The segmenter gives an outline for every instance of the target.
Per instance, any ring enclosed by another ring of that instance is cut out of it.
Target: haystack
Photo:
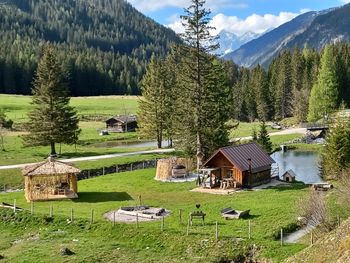
[[[28,166],[25,167],[22,171],[22,175],[25,176],[25,196],[28,202],[35,201],[67,199],[77,198],[77,175],[81,171],[73,166],[73,165],[58,161],[51,157],[47,161]]]
[[[158,160],[157,165],[156,178],[154,179],[158,180],[165,181],[169,180],[173,178],[173,168],[176,166],[184,166],[187,173],[191,172],[194,168],[194,164],[192,159],[188,158],[183,158],[173,157],[171,158]]]

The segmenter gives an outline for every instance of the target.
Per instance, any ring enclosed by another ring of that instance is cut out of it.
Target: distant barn
[[[121,116],[119,115],[111,118],[106,121],[106,127],[109,132],[135,132],[137,127],[137,121],[136,116],[132,115],[127,116],[125,115]]]
[[[225,178],[231,178],[236,182],[238,186],[247,187],[252,187],[271,182],[271,165],[276,162],[256,143],[249,143],[240,145],[221,148],[214,153],[204,164],[205,168],[212,169],[213,176],[215,176],[218,181],[225,180]]]

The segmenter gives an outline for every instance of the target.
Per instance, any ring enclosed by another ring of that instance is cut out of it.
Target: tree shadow
[[[98,203],[102,202],[119,201],[126,201],[133,200],[133,199],[128,193],[124,192],[80,192],[78,193],[78,197],[77,199],[73,199],[73,202],[82,203]]]

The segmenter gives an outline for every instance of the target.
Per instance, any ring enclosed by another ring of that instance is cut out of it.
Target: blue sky
[[[207,6],[212,10],[213,24],[217,29],[217,33],[222,30],[225,30],[239,35],[251,31],[257,33],[261,33],[271,28],[276,27],[292,19],[296,16],[307,11],[312,10],[317,11],[342,5],[350,1],[350,0],[207,0]],[[167,25],[179,33],[182,29],[179,17],[183,12],[183,8],[189,4],[190,0],[128,0],[135,8],[162,24]]]

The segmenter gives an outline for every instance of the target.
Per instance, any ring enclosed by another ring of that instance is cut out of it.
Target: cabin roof
[[[248,159],[251,159],[251,165],[252,170],[257,171],[261,170],[261,168],[268,167],[275,162],[269,155],[269,154],[262,149],[257,143],[253,142],[253,143],[244,144],[232,146],[221,148],[214,153],[204,164],[205,167],[217,154],[222,153],[228,161],[242,171],[248,171],[250,168]]]
[[[22,169],[22,175],[25,176],[33,176],[44,175],[51,176],[49,175],[69,174],[76,174],[81,172],[82,171],[75,167],[71,164],[66,163],[55,160],[54,159],[49,157],[50,158],[46,161],[26,166]]]
[[[118,122],[120,122],[124,124],[127,123],[136,122],[136,116],[132,115],[128,116],[124,115],[119,115],[115,116],[107,120],[106,122],[110,122],[110,121],[114,120]]]

